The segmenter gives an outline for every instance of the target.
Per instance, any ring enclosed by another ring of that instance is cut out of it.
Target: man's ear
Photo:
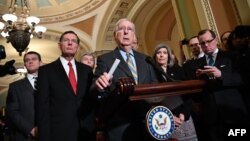
[[[43,64],[43,62],[41,60],[39,64],[41,67]]]
[[[114,40],[117,44],[117,32],[114,32],[113,37]]]
[[[80,44],[78,44],[77,52],[80,51]]]

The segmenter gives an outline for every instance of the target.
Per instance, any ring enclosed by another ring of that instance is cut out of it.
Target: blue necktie
[[[138,77],[136,68],[132,61],[130,54],[131,53],[127,53],[126,52],[127,58],[126,62],[134,78],[136,85],[138,82]]]
[[[209,66],[213,66],[214,64],[214,60],[212,55],[210,55],[212,54],[208,55],[208,64]]]

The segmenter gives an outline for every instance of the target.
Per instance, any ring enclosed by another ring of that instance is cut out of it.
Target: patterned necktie
[[[214,64],[214,60],[212,55],[210,55],[212,54],[208,55],[208,64],[209,66],[213,66]]]
[[[77,84],[76,83],[76,79],[75,75],[74,70],[71,63],[70,62],[68,63],[69,67],[69,74],[68,75],[70,82],[75,94],[76,94],[76,90]]]
[[[135,65],[134,65],[130,55],[130,53],[126,53],[127,57],[127,58],[126,62],[132,74],[136,84],[138,83],[138,78],[137,71]]]

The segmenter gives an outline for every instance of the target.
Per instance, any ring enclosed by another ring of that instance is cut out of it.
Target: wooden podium
[[[150,98],[159,97],[174,96],[178,95],[193,94],[198,93],[203,91],[203,86],[205,85],[205,81],[203,80],[189,80],[185,81],[167,82],[162,83],[146,84],[141,84],[135,85],[132,79],[130,78],[120,78],[116,85],[116,91],[115,93],[128,96],[128,98],[132,101],[150,99]],[[97,135],[97,141],[105,141],[104,136],[101,134]],[[173,139],[169,139],[166,141],[178,141],[174,139]],[[100,121],[98,124],[101,125]],[[156,103],[151,103],[154,104]]]
[[[130,100],[133,101],[137,100],[141,100],[149,98],[156,97],[171,96],[189,94],[193,94],[197,93],[202,92],[203,88],[204,84],[205,86],[205,81],[203,80],[189,80],[185,81],[167,82],[162,83],[146,84],[142,84],[134,85],[134,84],[131,78],[121,78],[117,84],[117,89],[119,93],[124,95],[128,95]]]

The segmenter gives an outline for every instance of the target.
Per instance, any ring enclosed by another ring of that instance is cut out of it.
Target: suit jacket
[[[6,104],[7,119],[14,131],[15,139],[18,141],[27,141],[31,139],[29,135],[30,135],[30,132],[35,125],[35,119],[34,90],[27,77],[26,77],[22,79],[14,82],[9,85],[9,87]]]
[[[198,59],[191,58],[191,59],[186,61],[182,66],[184,70],[185,74],[187,78],[187,79],[191,80],[196,78],[195,73],[194,73],[199,66],[197,66],[196,61]]]
[[[206,77],[203,78],[207,80],[207,84],[204,89],[203,98],[204,113],[204,117],[206,121],[208,124],[212,124],[216,123],[219,119],[223,121],[221,122],[228,123],[235,123],[240,122],[245,120],[247,119],[244,119],[246,112],[242,97],[237,89],[240,85],[242,82],[241,78],[238,73],[234,72],[232,69],[232,61],[228,54],[226,52],[219,50],[219,51],[216,58],[214,66],[215,66],[221,71],[222,77],[219,79],[209,79]],[[206,64],[206,60],[205,56],[197,60],[197,65],[200,66]]]
[[[132,101],[134,102],[129,101],[127,96],[119,95],[115,93],[112,93],[115,88],[116,84],[119,78],[125,77],[129,77],[133,78],[129,68],[120,53],[117,47],[115,50],[103,55],[99,56],[97,59],[97,67],[95,71],[96,79],[105,72],[109,71],[116,58],[120,59],[120,62],[117,68],[114,72],[110,89],[106,89],[106,91],[101,93],[96,93],[103,98],[101,98],[101,105],[97,111],[97,116],[105,122],[107,129],[111,129],[121,125],[125,123],[129,123],[138,121],[139,122],[145,119],[146,114],[148,110],[149,105],[142,101]],[[146,56],[138,52],[133,51],[137,69],[138,77],[138,84],[143,84],[157,82],[157,80],[153,69],[151,65],[146,62]]]
[[[80,135],[80,119],[86,117],[92,107],[91,100],[90,96],[88,92],[92,79],[93,74],[91,68],[83,64],[76,61],[77,81],[77,91],[76,95],[75,95],[65,70],[64,69],[59,58],[57,60],[49,64],[43,66],[39,68],[37,85],[38,83],[37,92],[37,118],[39,133],[39,137],[41,141],[75,141],[82,140],[80,136],[82,133]]]
[[[250,59],[250,48],[243,48],[236,51],[231,51],[231,55],[233,59],[233,65],[235,70],[241,75],[243,82],[242,86],[240,87],[240,91],[241,91],[244,97],[244,99],[247,105],[248,105],[249,111],[250,113],[250,95],[249,97],[250,89],[250,82],[249,84],[250,78]]]

